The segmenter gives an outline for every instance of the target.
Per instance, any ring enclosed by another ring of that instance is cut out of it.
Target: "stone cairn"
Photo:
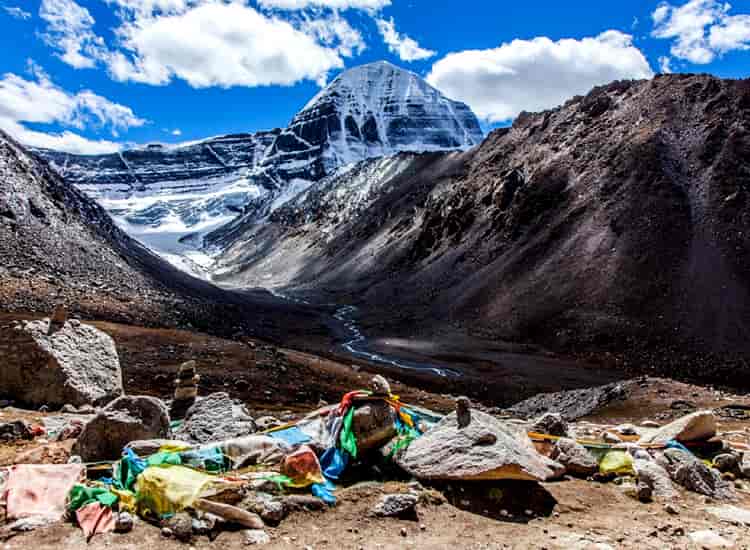
[[[457,423],[459,428],[464,428],[468,426],[471,422],[471,404],[470,400],[466,397],[458,397],[455,403],[456,407],[457,419]]]
[[[62,329],[68,320],[68,314],[67,310],[64,305],[60,304],[55,307],[55,308],[50,319],[49,325],[48,334],[51,335],[58,331]]]
[[[200,377],[196,372],[196,361],[188,361],[180,366],[177,378],[175,382],[176,386],[173,400],[171,405],[170,416],[173,419],[180,419],[184,418],[188,410],[196,401]]]

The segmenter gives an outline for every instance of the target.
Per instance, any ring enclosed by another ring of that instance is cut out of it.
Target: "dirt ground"
[[[429,492],[431,498],[423,499],[418,508],[418,518],[411,520],[374,518],[369,512],[383,494],[408,491],[413,487],[405,482],[385,482],[365,481],[339,490],[337,507],[321,512],[294,512],[276,528],[266,529],[271,541],[262,548],[277,549],[502,549],[656,549],[699,549],[688,536],[695,531],[711,530],[739,549],[750,548],[750,527],[722,522],[706,510],[719,504],[699,495],[680,490],[680,497],[672,502],[680,514],[671,516],[665,509],[665,502],[641,503],[625,495],[616,484],[567,479],[540,485],[510,482],[443,485]],[[714,409],[729,404],[748,404],[750,398],[668,380],[648,378],[633,384],[630,396],[626,401],[614,403],[580,423],[616,424],[657,418],[663,423],[686,412],[671,405],[689,400],[697,407]],[[162,549],[207,548],[239,549],[245,547],[244,536],[241,531],[224,531],[214,540],[198,536],[188,545],[162,536],[158,527],[139,520],[133,532],[125,535],[111,534],[96,536],[87,546],[80,529],[69,523],[56,525],[13,537],[3,545],[3,549],[112,548],[137,549],[157,546]],[[720,433],[732,432],[735,442],[750,442],[750,419],[719,419]],[[22,417],[34,422],[41,421],[45,413],[20,413],[13,408],[0,411],[1,419]],[[743,484],[733,505],[750,509],[750,484]],[[0,457],[10,458],[13,450],[4,444],[0,449]],[[486,497],[494,486],[501,490],[500,500]],[[21,450],[26,452],[46,445],[24,443]]]
[[[419,505],[417,520],[381,519],[370,516],[369,511],[382,494],[408,490],[402,483],[367,483],[340,491],[336,508],[322,512],[305,512],[290,516],[277,528],[266,529],[272,541],[262,548],[277,549],[446,549],[587,549],[628,548],[633,549],[702,548],[689,542],[688,533],[709,529],[735,544],[735,548],[750,548],[750,531],[745,527],[720,522],[705,510],[709,505],[699,495],[684,493],[673,503],[679,508],[679,516],[665,513],[663,503],[642,504],[622,494],[616,485],[573,480],[542,485],[557,503],[549,516],[517,521],[495,519],[488,514],[467,511],[448,503]],[[162,549],[210,548],[237,549],[245,547],[242,532],[222,532],[213,542],[206,537],[196,537],[189,545],[162,537],[158,528],[140,521],[132,532],[126,535],[112,534],[98,535],[87,545],[80,529],[71,524],[60,524],[10,539],[2,548],[10,550],[73,548],[87,547],[93,550],[109,548],[136,549],[158,547]],[[744,495],[736,505],[750,507],[750,496]]]
[[[682,491],[675,503],[680,514],[669,515],[661,502],[642,504],[625,495],[616,484],[568,479],[539,485],[514,482],[446,485],[419,506],[417,520],[382,519],[371,516],[369,512],[382,494],[411,490],[409,483],[364,481],[337,491],[338,506],[322,512],[293,512],[279,527],[266,529],[272,541],[263,548],[298,549],[479,549],[512,548],[516,549],[701,548],[691,543],[688,534],[708,528],[732,543],[735,548],[750,548],[750,528],[722,522],[706,511],[716,504],[699,495]],[[179,363],[195,358],[201,375],[200,392],[226,391],[244,400],[255,414],[297,415],[317,406],[321,400],[335,403],[345,391],[366,386],[376,367],[346,364],[296,351],[277,349],[259,342],[236,342],[183,331],[145,329],[109,323],[94,323],[114,337],[121,357],[127,392],[169,397]],[[647,419],[663,423],[689,412],[684,406],[715,409],[727,405],[750,405],[750,397],[659,378],[645,378],[631,382],[628,400],[613,403],[580,423],[614,425],[626,422],[638,423]],[[132,533],[99,535],[87,544],[79,528],[68,522],[18,535],[4,542],[2,549],[103,548],[245,548],[243,532],[225,530],[214,540],[198,536],[188,545],[161,536],[159,528],[139,520]],[[27,462],[65,462],[70,451],[69,442],[49,443],[41,437],[34,441],[0,445],[0,464]],[[449,385],[443,393],[431,393],[389,378],[401,399],[445,412],[454,406]],[[732,432],[726,439],[742,444],[750,444],[750,418],[719,418],[720,433]],[[21,418],[40,424],[49,413],[0,408],[0,422]],[[736,505],[750,510],[750,483],[740,484]],[[496,487],[502,497],[487,498]],[[434,495],[445,495],[445,501],[439,504]]]

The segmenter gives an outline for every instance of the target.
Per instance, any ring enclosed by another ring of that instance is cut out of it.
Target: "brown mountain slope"
[[[248,333],[278,340],[302,331],[299,326],[320,326],[317,315],[262,295],[230,293],[187,275],[163,261],[117,228],[103,209],[72,186],[65,183],[43,162],[0,131],[0,310],[8,312],[50,312],[55,303],[64,303],[73,311],[88,318],[106,319],[146,326],[190,326],[221,334]]]
[[[264,280],[361,304],[368,329],[386,336],[441,338],[451,334],[466,334],[487,339],[530,343],[565,352],[612,357],[628,367],[743,383],[735,369],[748,367],[750,339],[750,81],[721,80],[709,76],[672,75],[642,82],[613,82],[550,112],[520,115],[511,129],[496,130],[480,147],[463,155],[435,155],[414,159],[422,167],[390,176],[367,199],[367,207],[351,213],[335,198],[347,184],[343,181],[311,190],[318,213],[290,207],[275,213],[269,226],[250,228],[224,255],[227,281],[249,283]]]

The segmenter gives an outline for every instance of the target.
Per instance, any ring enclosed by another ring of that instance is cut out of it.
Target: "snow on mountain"
[[[338,171],[343,167],[366,159],[390,156],[402,151],[421,152],[467,149],[481,142],[483,135],[475,116],[465,104],[447,99],[417,75],[385,62],[376,62],[349,70],[341,74],[312,99],[294,118],[287,129],[216,137],[179,146],[152,145],[108,155],[84,156],[45,150],[38,151],[65,178],[105,207],[121,228],[182,269],[204,277],[211,270],[212,258],[204,249],[204,237],[212,232],[220,236],[213,243],[229,242],[234,232],[262,220],[316,182]]]
[[[338,167],[365,159],[386,156],[405,151],[422,152],[469,148],[480,143],[484,137],[476,117],[465,104],[448,99],[417,75],[382,61],[357,67],[343,73],[312,99],[294,119],[287,130],[295,135],[301,143],[309,143],[311,148],[319,148],[326,173],[330,173]]]

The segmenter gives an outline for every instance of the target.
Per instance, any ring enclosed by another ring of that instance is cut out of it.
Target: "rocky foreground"
[[[16,392],[0,404],[0,452],[5,490],[3,532],[7,548],[81,546],[88,538],[91,547],[160,545],[193,547],[262,545],[269,548],[406,548],[742,548],[750,545],[750,405],[739,395],[647,377],[587,390],[535,396],[506,410],[455,398],[450,411],[436,412],[398,398],[383,377],[357,374],[353,391],[307,410],[279,410],[264,399],[238,402],[235,388],[206,394],[203,390],[211,370],[186,362],[162,388],[161,397],[126,394],[128,375],[108,351],[113,342],[106,334],[75,320],[55,319],[20,323],[12,328],[25,343],[26,368],[7,362],[6,375],[26,373],[28,385],[38,385],[38,364],[47,365],[45,394]],[[53,403],[49,396],[76,386],[76,404]],[[107,393],[86,393],[92,376],[110,381]],[[84,373],[68,360],[72,353],[89,363]],[[423,401],[448,404],[446,397],[423,395]],[[275,392],[272,378],[254,393]]]

